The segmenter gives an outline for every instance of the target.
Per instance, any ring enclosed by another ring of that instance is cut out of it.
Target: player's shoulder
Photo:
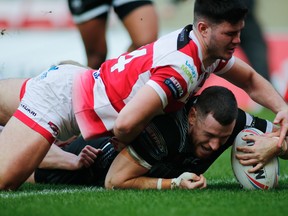
[[[152,165],[158,161],[160,161],[164,158],[168,156],[170,152],[174,152],[178,151],[178,147],[181,141],[181,137],[180,130],[177,125],[173,116],[165,114],[167,115],[160,115],[154,118],[145,129],[141,132],[140,136],[138,136],[137,140],[132,142],[131,146],[136,153],[143,159],[148,163]]]
[[[179,47],[179,43],[183,44],[183,43],[187,44],[187,40],[189,36],[189,34],[186,36],[181,36],[184,31],[185,33],[187,32],[183,30],[186,28],[181,28],[161,36],[158,40],[155,41],[154,46],[154,50],[157,52],[161,53],[162,50],[162,52],[167,54],[167,52],[169,49],[172,53],[172,51],[177,51]]]

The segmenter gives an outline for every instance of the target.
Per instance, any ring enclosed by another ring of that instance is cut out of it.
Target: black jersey
[[[189,144],[187,136],[188,127],[187,112],[185,108],[176,113],[158,116],[152,121],[132,144],[129,148],[133,150],[149,169],[147,176],[154,177],[173,178],[177,177],[184,172],[192,172],[198,174],[204,173],[212,164],[228,147],[232,145],[235,138],[240,131],[247,127],[255,127],[264,132],[270,132],[272,129],[272,123],[252,116],[239,109],[238,116],[234,130],[227,142],[211,155],[208,159],[202,160],[194,156],[191,144]],[[40,183],[61,184],[90,185],[88,186],[103,186],[106,174],[111,164],[117,153],[110,142],[110,137],[100,138],[88,141],[85,141],[82,136],[63,149],[64,150],[78,155],[87,144],[97,148],[103,149],[103,154],[99,155],[92,167],[74,171],[62,170],[36,169],[35,173],[35,181]]]
[[[255,127],[264,132],[270,132],[272,128],[272,122],[269,123],[265,120],[254,117],[240,109],[239,108],[236,124],[232,133],[227,142],[216,151],[214,151],[210,157],[206,159],[200,159],[194,156],[193,147],[189,141],[188,137],[188,119],[186,110],[183,109],[175,114],[171,114],[164,116],[159,116],[155,118],[135,141],[131,145],[130,150],[134,156],[139,156],[140,160],[145,160],[140,164],[146,164],[146,168],[150,169],[148,176],[168,178],[177,177],[184,172],[192,172],[196,174],[203,174],[222,153],[233,144],[235,138],[241,130],[247,127]]]
[[[81,136],[70,144],[64,147],[63,150],[74,154],[79,155],[82,149],[87,145],[91,146],[98,149],[102,149],[102,154],[98,155],[94,163],[91,167],[78,170],[74,170],[50,169],[43,169],[39,168],[35,170],[34,178],[36,183],[63,184],[81,185],[92,186],[103,186],[107,172],[112,162],[118,153],[115,151],[113,146],[110,142],[110,137],[106,137],[100,138],[93,140],[85,141]]]

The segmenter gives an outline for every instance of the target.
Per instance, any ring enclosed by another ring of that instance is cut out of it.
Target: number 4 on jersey
[[[118,72],[122,72],[125,68],[125,66],[128,62],[129,63],[135,58],[145,55],[147,53],[146,49],[139,49],[141,50],[136,50],[132,52],[127,55],[123,55],[118,58],[118,62],[112,67],[111,68],[111,72],[114,72],[114,70],[118,70]]]

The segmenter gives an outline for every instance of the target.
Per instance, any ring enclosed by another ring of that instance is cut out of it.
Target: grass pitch
[[[280,159],[280,174],[279,187],[273,190],[265,191],[250,191],[242,190],[239,186],[233,175],[230,163],[230,149],[220,157],[204,175],[207,179],[208,185],[207,189],[190,191],[186,190],[161,191],[153,190],[146,190],[142,191],[132,190],[121,190],[107,191],[101,188],[92,188],[86,187],[42,185],[24,184],[17,192],[0,192],[0,216],[7,216],[16,215],[27,216],[39,215],[44,216],[76,216],[80,215],[87,216],[93,215],[102,216],[126,215],[157,216],[163,215],[168,216],[182,216],[195,215],[199,216],[208,215],[219,215],[223,216],[240,215],[251,215],[272,216],[285,215],[288,209],[287,201],[288,199],[288,170],[286,161]],[[261,116],[266,115],[267,118],[275,118],[264,112],[258,114]]]

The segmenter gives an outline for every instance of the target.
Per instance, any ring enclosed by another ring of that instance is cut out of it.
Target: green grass
[[[200,190],[186,191],[182,190],[164,191],[148,190],[144,191],[130,190],[119,190],[109,191],[99,188],[95,188],[64,186],[40,185],[24,184],[17,192],[0,192],[0,216],[13,215],[29,216],[33,215],[50,216],[76,216],[80,215],[87,216],[93,215],[100,216],[129,215],[154,216],[182,216],[195,215],[199,216],[208,215],[219,215],[223,216],[238,215],[253,215],[270,216],[285,215],[288,209],[288,175],[287,161],[280,160],[280,175],[279,186],[277,189],[266,191],[247,191],[240,188],[233,175],[230,163],[230,149],[219,158],[205,174],[208,182],[208,188],[204,190]],[[266,115],[264,111],[261,115]]]
[[[287,184],[288,180],[285,174],[288,170],[283,165],[281,160],[281,177],[278,189],[267,191],[246,191],[241,189],[233,176],[230,165],[230,152],[228,151],[222,155],[205,175],[208,181],[208,188],[204,190],[184,191],[180,190],[168,191],[157,191],[149,190],[145,191],[127,190],[123,190],[107,191],[103,189],[95,188],[63,186],[41,185],[24,184],[19,191],[13,192],[0,192],[0,215],[19,215],[23,216],[40,215],[46,216],[57,215],[88,215],[99,215],[103,216],[120,215],[167,215],[220,215],[246,215],[250,214],[257,215],[284,215],[285,211],[288,210],[287,204],[288,196]]]

